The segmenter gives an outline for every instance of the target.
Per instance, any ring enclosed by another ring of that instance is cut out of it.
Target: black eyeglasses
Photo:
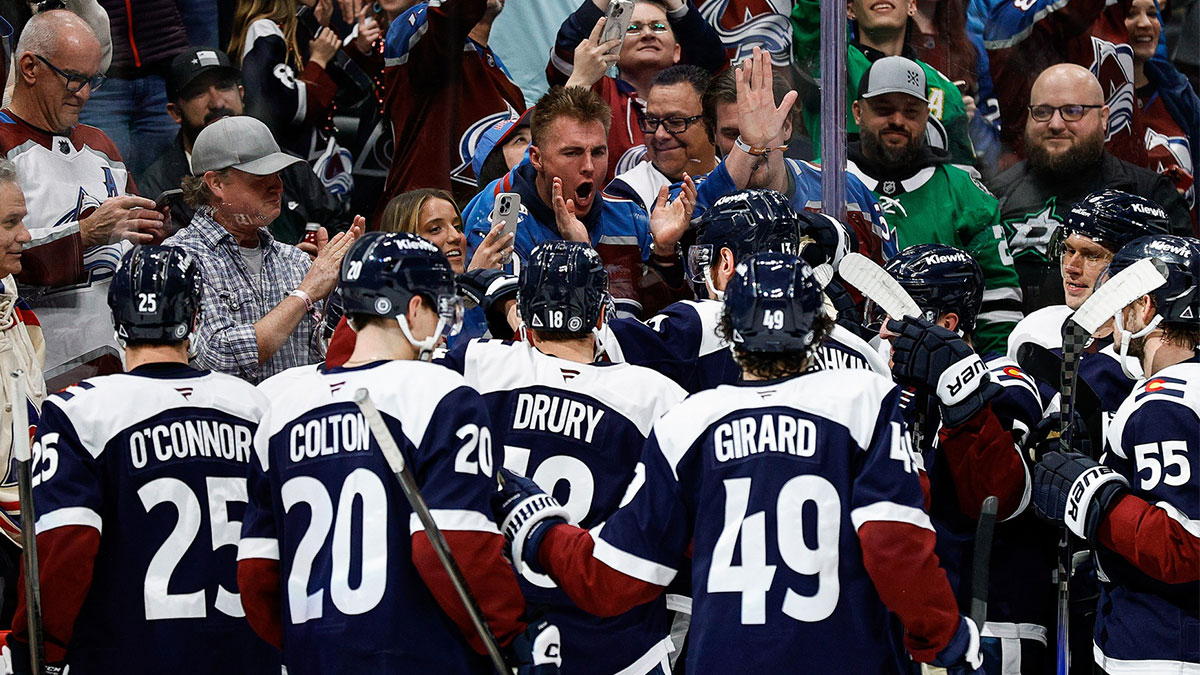
[[[1042,105],[1028,105],[1031,118],[1038,122],[1048,122],[1057,110],[1064,122],[1072,122],[1079,121],[1089,109],[1102,109],[1103,105],[1070,104],[1059,106]]]
[[[90,85],[93,92],[100,88],[107,79],[103,73],[99,73],[89,76],[76,73],[70,73],[60,69],[43,56],[39,55],[35,55],[35,57],[56,73],[66,79],[66,88],[69,93],[77,93],[85,86]]]
[[[701,119],[702,115],[695,115],[688,117],[683,117],[661,118],[649,116],[644,116],[639,119],[639,128],[646,134],[652,134],[656,132],[660,124],[666,129],[668,133],[675,134],[684,133],[692,124]]]
[[[631,22],[628,26],[626,31],[627,35],[636,35],[642,32],[643,27],[648,27],[654,33],[662,34],[668,31],[669,27],[666,23],[659,21],[654,21],[644,24],[640,24],[636,22]]]

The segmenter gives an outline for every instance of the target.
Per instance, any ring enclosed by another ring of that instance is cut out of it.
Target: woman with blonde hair
[[[328,27],[332,11],[332,0],[300,0],[305,5],[310,7],[322,28],[316,37],[306,44],[301,44],[298,38],[297,0],[238,0],[233,23],[233,35],[227,52],[234,64],[242,67],[246,112],[266,123],[281,146],[311,162],[326,146],[322,129],[329,116],[337,87],[325,67],[341,47],[341,41],[333,29]]]

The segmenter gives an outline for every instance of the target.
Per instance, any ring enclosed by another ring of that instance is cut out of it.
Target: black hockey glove
[[[961,617],[959,627],[949,643],[942,651],[937,654],[931,665],[945,668],[947,675],[971,675],[977,673],[982,673],[983,658],[980,646],[980,637],[978,629],[968,617]]]
[[[560,631],[555,625],[544,619],[528,623],[526,630],[515,638],[509,647],[509,663],[516,667],[516,675],[558,675],[562,664]]]
[[[526,566],[538,573],[544,573],[538,561],[538,549],[544,536],[554,525],[568,523],[569,515],[561,505],[531,480],[502,468],[498,472],[500,483],[499,491],[491,496],[491,506],[494,518],[506,540],[506,553],[520,572]]]
[[[894,379],[900,384],[913,387],[937,397],[941,406],[943,424],[948,427],[958,426],[972,417],[992,398],[1002,391],[1002,386],[991,382],[983,361],[956,333],[919,318],[908,317],[902,320],[889,320],[886,326],[889,331],[898,335],[894,340],[892,354]]]
[[[852,297],[836,277],[825,286],[824,292],[831,302],[837,312],[836,323],[864,340],[868,341],[877,336],[877,332],[864,327],[861,314]]]
[[[514,331],[508,323],[505,308],[507,300],[516,300],[518,277],[497,269],[473,269],[457,276],[459,294],[481,308],[484,312],[491,335],[499,339],[510,339]]]
[[[1036,514],[1049,521],[1064,524],[1077,536],[1092,541],[1104,517],[1120,495],[1128,490],[1128,482],[1121,474],[1081,454],[1050,452],[1035,466],[1032,501]]]
[[[1040,421],[1029,434],[1025,444],[1028,449],[1030,458],[1035,462],[1039,462],[1048,452],[1061,451],[1062,447],[1062,411],[1056,411],[1049,414]],[[1094,456],[1086,421],[1076,412],[1071,423],[1066,430],[1067,446],[1071,451],[1090,457]]]
[[[30,661],[28,646],[14,639],[14,643],[11,648],[7,643],[3,645],[0,657],[0,673],[10,673],[14,675],[32,675],[33,671]],[[64,660],[59,662],[42,664],[42,675],[62,675],[68,671],[68,666]]]

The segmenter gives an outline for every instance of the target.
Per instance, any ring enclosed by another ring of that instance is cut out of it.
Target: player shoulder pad
[[[827,370],[806,373],[800,376],[769,383],[726,385],[693,394],[660,418],[654,427],[659,446],[673,470],[696,441],[715,422],[738,412],[766,408],[792,408],[830,421],[845,427],[861,450],[869,448],[884,400],[896,387],[891,380],[869,370]]]
[[[1117,410],[1107,430],[1106,436],[1114,453],[1125,458],[1139,439],[1126,439],[1126,430],[1134,416],[1144,409],[1151,408],[1149,425],[1157,429],[1170,428],[1179,432],[1182,439],[1200,437],[1200,363],[1186,362],[1167,367],[1156,373],[1152,377],[1141,380]]]
[[[882,376],[890,378],[891,374],[890,368],[878,350],[873,347],[867,342],[842,326],[835,323],[827,338],[855,354],[859,355],[872,371]]]
[[[310,374],[317,372],[319,364],[308,364],[287,369],[272,376],[261,382],[257,386],[258,391],[264,395],[268,400],[274,400],[277,395],[293,386],[295,382]]]
[[[985,360],[985,364],[994,381],[1005,387],[1017,387],[1027,389],[1037,396],[1037,386],[1033,378],[1023,371],[1014,360],[1006,356],[996,356]]]
[[[1062,327],[1074,311],[1064,304],[1041,308],[1027,315],[1017,323],[1008,339],[1008,349],[1007,356],[1012,359],[1016,358],[1019,347],[1026,343],[1034,343],[1049,349],[1062,349]]]

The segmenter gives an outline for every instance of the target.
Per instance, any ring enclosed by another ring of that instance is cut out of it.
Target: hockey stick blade
[[[386,424],[370,397],[367,389],[360,388],[355,392],[354,400],[367,422],[371,435],[375,440],[393,472],[413,510],[420,520],[432,547],[451,581],[486,649],[494,667],[499,675],[511,675],[511,670],[505,663],[497,642],[467,584],[464,576],[452,556],[448,545],[440,529],[435,522],[411,472],[406,465],[402,454]]]
[[[998,497],[988,496],[983,501],[977,526],[974,546],[972,580],[972,592],[970,610],[970,617],[981,632],[986,621],[992,544],[998,508]]]
[[[867,298],[874,302],[892,318],[897,319],[909,316],[920,317],[921,313],[919,306],[896,280],[881,267],[862,254],[851,252],[843,258],[838,269],[838,274]]]
[[[35,524],[36,520],[32,490],[32,466],[27,401],[27,384],[25,371],[18,370],[11,373],[14,383],[14,399],[12,403],[12,435],[13,453],[18,463],[18,495],[21,512],[22,557],[25,568],[24,583],[27,601],[26,607],[29,635],[30,665],[33,673],[41,673],[44,662],[44,632]]]
[[[1089,334],[1093,334],[1119,311],[1142,296],[1166,284],[1166,274],[1160,269],[1162,263],[1152,258],[1146,258],[1141,260],[1115,275],[1094,292],[1072,316],[1071,320],[1085,329]]]

